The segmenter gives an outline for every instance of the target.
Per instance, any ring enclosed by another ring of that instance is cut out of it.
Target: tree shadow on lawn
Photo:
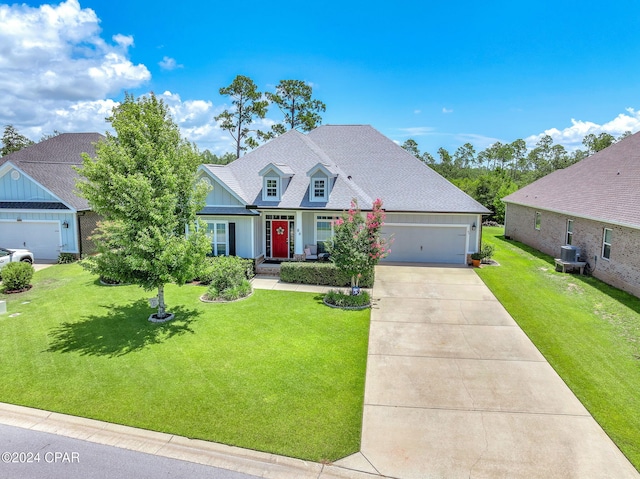
[[[171,312],[175,314],[175,319],[164,323],[152,323],[148,321],[148,316],[152,313],[146,300],[141,299],[126,305],[111,305],[101,306],[106,312],[102,315],[92,315],[75,322],[66,322],[51,331],[50,336],[52,340],[47,352],[75,352],[84,355],[89,355],[115,357],[141,350],[150,345],[161,343],[173,337],[187,333],[194,333],[190,326],[202,312],[179,306],[172,307]]]

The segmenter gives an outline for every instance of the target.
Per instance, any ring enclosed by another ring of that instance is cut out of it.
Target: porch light
[[[62,223],[62,227],[66,229],[70,226],[69,225],[67,221],[65,221]]]
[[[475,221],[472,225],[471,229],[473,230],[471,231],[475,231],[476,229],[476,225]]]

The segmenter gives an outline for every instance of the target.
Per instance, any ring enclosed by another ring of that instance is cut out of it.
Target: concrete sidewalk
[[[638,473],[599,426],[471,268],[453,268],[378,266],[373,293],[378,306],[372,310],[361,452],[336,463],[343,466],[400,478],[523,478],[640,478]]]

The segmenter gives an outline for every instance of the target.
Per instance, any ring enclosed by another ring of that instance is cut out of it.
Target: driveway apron
[[[640,478],[638,473],[608,437],[471,268],[384,265],[377,267],[373,295],[377,305],[372,309],[361,452],[344,460],[344,465],[392,477],[407,478],[546,478]]]

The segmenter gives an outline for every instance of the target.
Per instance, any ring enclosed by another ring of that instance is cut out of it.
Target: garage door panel
[[[0,222],[0,246],[8,248],[25,248],[33,252],[35,260],[53,260],[57,259],[60,249],[60,231],[58,222],[31,222],[24,221],[20,222]]]
[[[461,264],[466,262],[467,234],[466,227],[410,226],[403,226],[385,225],[383,233],[387,237],[393,234],[393,243],[391,247],[391,252],[385,260],[389,261]]]

